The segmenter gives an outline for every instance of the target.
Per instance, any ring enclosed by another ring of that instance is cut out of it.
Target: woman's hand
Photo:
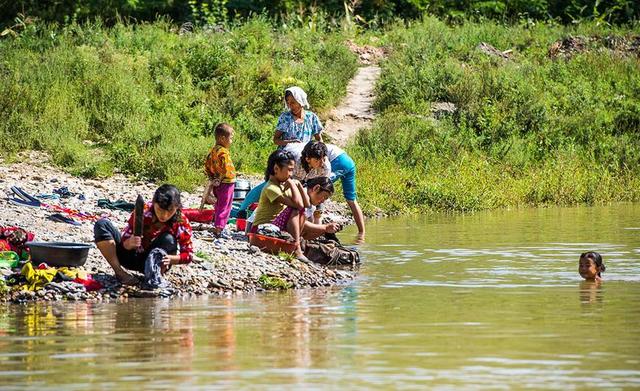
[[[341,228],[340,224],[336,223],[330,223],[325,225],[325,232],[328,233],[335,233],[340,231],[341,229]]]
[[[123,247],[128,250],[133,250],[139,248],[141,245],[142,236],[132,236],[123,242]]]
[[[301,186],[299,181],[293,178],[289,178],[285,183],[285,187],[293,189],[294,188],[300,189],[300,185]]]
[[[161,269],[161,273],[163,274],[170,269],[171,265],[176,263],[179,258],[179,256],[171,255],[165,255],[162,260]]]

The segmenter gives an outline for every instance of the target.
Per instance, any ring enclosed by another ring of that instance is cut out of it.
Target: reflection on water
[[[33,387],[54,389],[119,388],[202,389],[213,385],[222,388],[275,385],[297,388],[499,388],[549,388],[640,387],[640,205],[618,205],[607,207],[503,211],[465,215],[439,215],[372,222],[369,226],[361,279],[354,284],[339,288],[179,301],[142,299],[119,303],[38,303],[0,307],[0,387]],[[590,249],[602,252],[608,268],[601,283],[581,281],[577,271],[579,253]]]

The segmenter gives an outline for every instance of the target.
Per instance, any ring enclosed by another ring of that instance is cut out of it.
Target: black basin
[[[89,251],[94,246],[90,244],[67,242],[26,242],[30,250],[32,263],[36,265],[44,262],[51,266],[66,266],[77,267],[85,264]]]

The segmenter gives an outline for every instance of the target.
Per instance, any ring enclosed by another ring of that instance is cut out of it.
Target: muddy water
[[[413,219],[395,219],[369,223],[361,279],[352,285],[333,289],[179,301],[137,300],[115,304],[61,303],[0,306],[0,389],[22,388],[55,389],[118,388],[197,389],[277,386],[287,388],[503,388],[566,389],[603,387],[640,388],[640,205],[617,205],[593,208],[560,208],[489,212],[462,216],[437,215]],[[602,251],[608,269],[600,285],[581,281],[577,273],[578,253],[592,249]]]

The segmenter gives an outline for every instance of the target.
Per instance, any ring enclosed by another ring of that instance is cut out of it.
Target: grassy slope
[[[132,26],[118,25],[108,30],[98,25],[74,26],[58,29],[33,25],[17,39],[0,39],[0,91],[0,148],[6,156],[25,149],[38,149],[50,152],[56,163],[79,175],[92,176],[110,175],[114,169],[161,181],[168,181],[188,190],[203,180],[202,163],[213,141],[212,130],[218,121],[229,121],[237,130],[233,154],[234,162],[240,171],[262,171],[267,155],[274,148],[271,139],[277,116],[282,110],[282,93],[289,85],[299,85],[306,89],[315,110],[333,106],[345,92],[347,82],[354,74],[357,66],[355,57],[343,45],[343,37],[338,34],[321,34],[302,29],[276,31],[266,21],[254,20],[223,33],[203,32],[180,36],[167,24],[161,22]]]
[[[391,212],[424,207],[442,210],[471,210],[522,205],[597,203],[640,199],[640,63],[637,57],[617,56],[594,42],[594,49],[567,59],[550,59],[546,52],[553,42],[570,34],[599,35],[623,35],[630,32],[586,25],[573,28],[544,25],[510,27],[487,23],[450,27],[433,18],[407,27],[396,27],[385,36],[385,43],[391,48],[391,55],[383,64],[383,76],[379,83],[377,105],[381,113],[373,128],[360,134],[350,151],[359,163],[359,187],[365,209],[370,212],[380,209]],[[504,62],[481,53],[475,48],[482,40],[500,49],[514,49],[514,61]],[[457,113],[440,121],[430,118],[430,102],[454,102],[458,108]]]
[[[556,40],[571,34],[597,35],[622,34],[626,31],[586,25],[569,28],[545,25],[510,27],[487,23],[451,27],[431,18],[416,24],[391,28],[379,39],[392,50],[384,64],[376,104],[381,113],[373,128],[362,133],[349,149],[359,165],[359,191],[366,210],[396,212],[420,208],[467,210],[523,205],[593,203],[640,199],[640,72],[638,58],[622,57],[597,48],[569,59],[549,60],[546,49]],[[0,39],[0,147],[5,157],[25,148],[50,151],[56,163],[77,174],[88,176],[108,175],[115,169],[190,188],[202,181],[202,161],[212,142],[211,130],[217,121],[229,121],[239,131],[232,151],[238,169],[245,172],[260,172],[273,145],[270,141],[277,114],[282,110],[281,93],[285,87],[296,83],[308,90],[314,110],[325,110],[336,104],[357,67],[355,57],[344,48],[342,34],[310,32],[306,29],[276,30],[267,21],[255,20],[224,33],[203,32],[180,36],[163,22],[107,29],[98,25],[70,26],[60,30],[32,24],[18,39]],[[481,40],[501,49],[514,48],[514,61],[506,62],[488,57],[474,48]],[[456,114],[439,121],[429,118],[431,101],[449,101],[459,106]]]

